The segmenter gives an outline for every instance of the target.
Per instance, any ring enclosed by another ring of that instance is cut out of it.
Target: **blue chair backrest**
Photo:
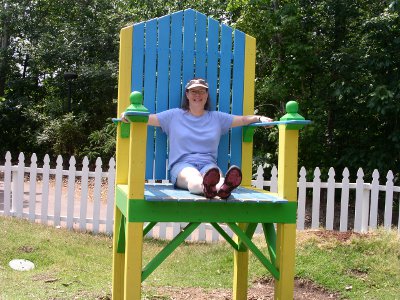
[[[245,62],[245,34],[239,30],[235,30],[192,9],[189,9],[133,25],[132,68],[132,76],[131,91],[142,91],[144,98],[144,105],[152,113],[160,112],[171,108],[180,107],[185,85],[187,81],[195,77],[205,78],[209,84],[209,91],[212,102],[212,108],[237,115],[243,115],[244,66]],[[146,173],[146,179],[154,179],[158,180],[167,179],[167,138],[160,128],[149,127],[148,131]],[[218,157],[218,166],[225,172],[230,164],[241,166],[242,152],[242,133],[241,128],[233,128],[230,133],[223,136],[220,143]]]

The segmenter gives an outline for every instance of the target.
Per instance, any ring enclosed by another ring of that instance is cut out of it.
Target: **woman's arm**
[[[231,127],[235,127],[244,126],[248,125],[252,123],[263,122],[269,122],[273,121],[272,119],[264,116],[256,115],[249,115],[245,116],[234,116],[234,118]]]
[[[156,114],[151,114],[149,115],[148,124],[149,126],[153,126],[160,127],[160,124],[158,118]]]

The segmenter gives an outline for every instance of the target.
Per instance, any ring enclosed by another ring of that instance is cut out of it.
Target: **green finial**
[[[129,100],[130,98],[130,103],[133,105],[141,105],[142,103],[143,97],[141,93],[137,91],[133,91],[130,95]]]
[[[130,102],[131,103],[126,110],[126,112],[148,112],[148,111],[142,104],[143,97],[141,93],[137,91],[133,91],[129,96]]]
[[[298,113],[299,106],[298,103],[295,101],[289,101],[286,105],[286,112],[287,112],[284,116],[280,118],[280,121],[298,120],[302,120],[306,119],[299,114]],[[286,128],[287,129],[293,130],[296,129],[300,129],[305,126],[304,125],[300,125],[288,124]]]
[[[141,93],[137,91],[133,91],[129,96],[130,102],[131,103],[126,110],[126,112],[144,112],[148,113],[149,112],[146,107],[143,106],[142,101],[143,103],[143,98],[142,93]],[[127,116],[128,119],[132,122],[147,122],[148,120],[148,116]]]
[[[289,101],[286,105],[286,112],[289,113],[298,113],[298,103],[295,101]]]

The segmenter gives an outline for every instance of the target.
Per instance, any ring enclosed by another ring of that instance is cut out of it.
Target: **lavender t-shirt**
[[[222,135],[228,132],[231,126],[234,116],[226,113],[215,111],[207,111],[201,116],[195,116],[184,110],[179,108],[170,109],[156,114],[162,129],[169,137],[169,169],[177,162],[197,163],[201,164],[212,163],[216,163],[219,142]]]

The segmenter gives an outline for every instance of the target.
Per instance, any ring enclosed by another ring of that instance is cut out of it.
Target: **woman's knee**
[[[187,189],[190,191],[197,188],[196,187],[197,185],[201,185],[202,183],[202,177],[199,171],[195,168],[190,167],[186,167],[178,174],[177,178],[176,185],[181,188]]]
[[[188,191],[194,194],[202,194],[203,192],[203,188],[202,177],[198,178],[196,178],[198,177],[194,178],[188,182],[188,188],[186,189],[190,190]]]

